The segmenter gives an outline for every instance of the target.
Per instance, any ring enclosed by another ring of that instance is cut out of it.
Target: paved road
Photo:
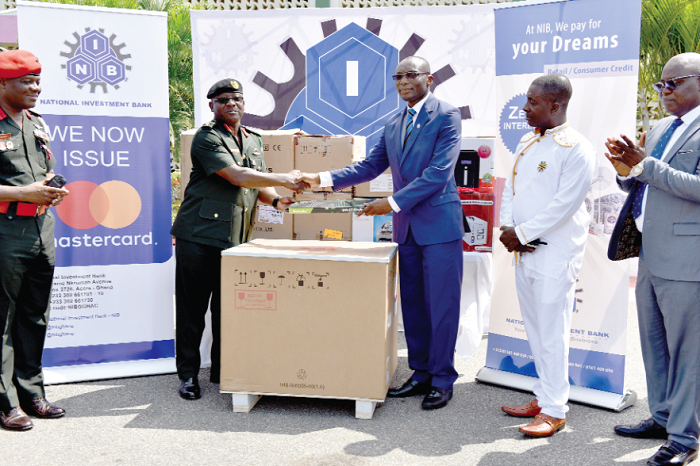
[[[284,466],[453,465],[642,465],[662,442],[654,440],[636,440],[616,437],[611,430],[615,424],[636,422],[649,416],[634,302],[630,301],[626,386],[639,394],[637,405],[618,413],[572,403],[566,429],[549,439],[526,439],[516,430],[524,422],[500,412],[500,405],[528,402],[531,394],[474,382],[475,375],[485,362],[486,340],[468,361],[458,361],[460,376],[455,387],[455,397],[447,408],[431,412],[420,410],[420,398],[398,400],[390,398],[376,410],[373,420],[354,419],[354,402],[276,397],[264,397],[249,414],[232,413],[231,395],[218,394],[217,387],[204,383],[202,400],[191,402],[180,399],[176,393],[177,379],[175,375],[145,377],[53,386],[48,387],[48,397],[68,409],[68,417],[58,420],[37,420],[33,430],[21,433],[0,431],[0,465],[237,465]],[[392,385],[400,384],[408,375],[405,345],[402,340],[398,369]]]

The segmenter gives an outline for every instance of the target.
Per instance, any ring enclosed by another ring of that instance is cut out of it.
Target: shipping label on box
[[[395,244],[270,240],[256,240],[222,252],[222,307],[221,391],[226,392],[241,392],[318,397],[383,400],[397,365],[397,312],[396,307],[397,257]]]
[[[293,216],[279,211],[271,206],[263,205],[258,205],[254,214],[256,222],[253,226],[252,239],[260,238],[275,239],[294,239],[293,220]]]

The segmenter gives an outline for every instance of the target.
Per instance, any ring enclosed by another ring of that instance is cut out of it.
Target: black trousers
[[[222,249],[177,238],[175,247],[176,263],[176,363],[179,379],[184,380],[198,376],[201,361],[199,349],[205,325],[205,317],[208,307],[211,311],[213,342],[211,353],[211,381],[218,384],[220,376],[220,325],[221,253]]]
[[[49,315],[49,307],[55,260],[55,251],[53,235],[54,219],[50,213],[37,217],[15,217],[8,219],[6,215],[0,215],[0,332],[2,336],[0,347],[0,410],[5,412],[33,399],[45,397],[41,362]]]

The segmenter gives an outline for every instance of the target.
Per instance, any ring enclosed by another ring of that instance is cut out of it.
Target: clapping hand
[[[644,132],[640,138],[638,145],[632,141],[625,135],[621,135],[622,139],[616,138],[608,138],[605,144],[610,153],[605,154],[606,158],[612,163],[617,172],[621,176],[628,176],[630,172],[630,168],[642,161],[646,156],[645,144],[646,138],[646,132]]]

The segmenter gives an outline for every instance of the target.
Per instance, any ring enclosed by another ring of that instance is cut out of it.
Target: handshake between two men
[[[284,187],[293,191],[295,195],[309,189],[320,186],[325,187],[332,186],[332,180],[329,172],[321,173],[302,173],[296,169],[283,176],[288,177],[284,185]],[[360,216],[364,215],[369,216],[385,215],[393,210],[387,198],[382,198],[366,203],[364,209],[356,215]],[[294,196],[284,196],[279,199],[275,207],[279,210],[284,210],[290,206],[296,200]]]

